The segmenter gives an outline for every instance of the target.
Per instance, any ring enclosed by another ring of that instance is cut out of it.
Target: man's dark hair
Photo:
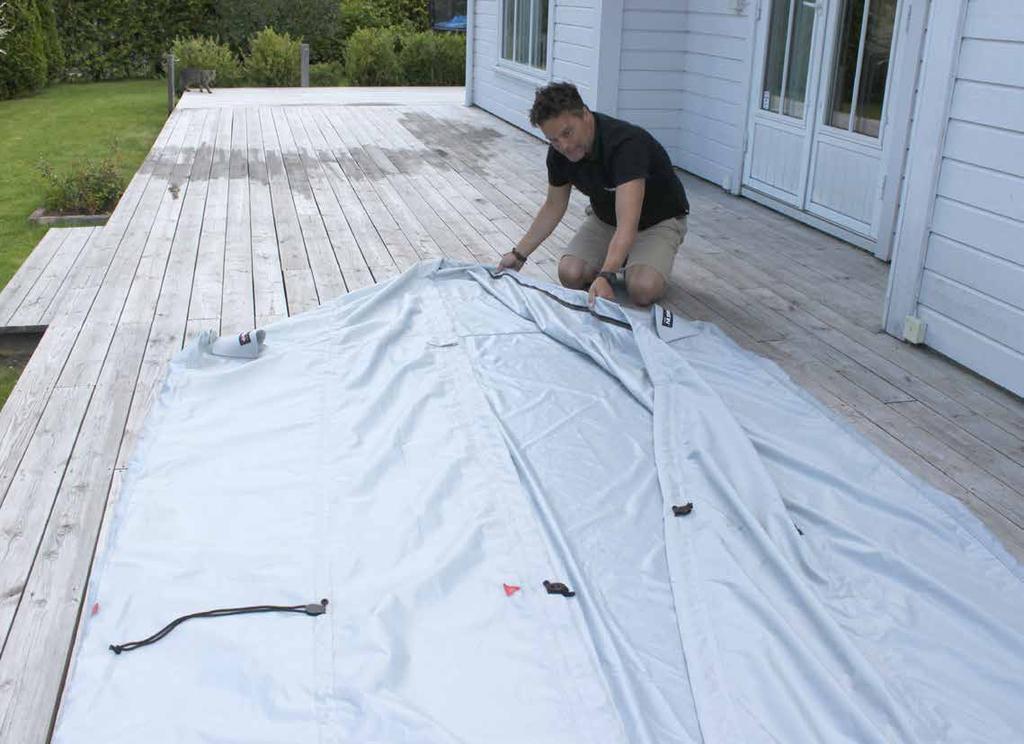
[[[530,123],[534,126],[539,126],[548,120],[559,116],[564,113],[571,113],[582,115],[586,107],[575,85],[568,82],[557,82],[537,89],[533,105],[529,114]]]

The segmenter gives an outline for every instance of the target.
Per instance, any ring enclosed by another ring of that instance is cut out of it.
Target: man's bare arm
[[[549,184],[545,201],[536,215],[529,229],[516,246],[516,250],[526,257],[535,250],[543,241],[549,237],[566,212],[569,202],[571,190],[571,185],[553,186]]]
[[[619,185],[616,189],[616,199],[615,203],[617,227],[610,242],[606,258],[601,270],[615,272],[621,269],[636,239],[645,192],[646,179],[640,178]]]

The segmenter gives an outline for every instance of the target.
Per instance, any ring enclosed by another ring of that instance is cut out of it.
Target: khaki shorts
[[[656,270],[667,281],[670,276],[675,257],[687,231],[686,216],[664,220],[638,232],[637,238],[627,258],[627,266],[646,265]],[[587,206],[587,216],[565,250],[565,255],[571,255],[581,259],[596,271],[601,269],[606,257],[609,244],[616,229],[597,218]]]

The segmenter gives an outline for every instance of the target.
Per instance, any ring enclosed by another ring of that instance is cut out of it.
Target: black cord
[[[288,612],[301,613],[311,616],[325,614],[328,603],[328,599],[322,599],[320,603],[289,606],[266,605],[236,608],[218,609],[190,614],[177,618],[162,629],[148,638],[138,641],[110,645],[109,648],[116,654],[136,649],[156,642],[168,635],[173,629],[182,623],[193,618],[212,617],[219,617],[240,614],[249,614],[269,612]]]

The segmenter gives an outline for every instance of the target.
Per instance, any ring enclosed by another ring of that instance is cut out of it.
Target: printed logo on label
[[[673,327],[674,321],[674,317],[672,312],[667,309],[663,309],[662,325],[669,328]]]
[[[244,332],[239,334],[239,344],[244,346],[251,342],[251,337],[250,332]]]

